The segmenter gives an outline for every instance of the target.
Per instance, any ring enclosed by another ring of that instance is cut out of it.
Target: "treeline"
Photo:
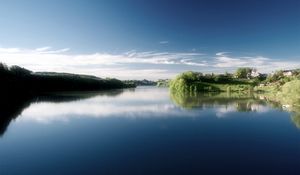
[[[156,84],[156,86],[161,87],[169,87],[170,81],[172,80],[168,79],[159,79]]]
[[[257,84],[258,84],[260,80],[259,77],[246,77],[249,75],[245,74],[240,74],[238,69],[238,71],[234,74],[227,73],[223,74],[204,74],[200,72],[193,72],[191,71],[185,72],[177,76],[175,79],[171,80],[170,85],[170,89],[174,91],[185,92],[204,92],[235,91],[241,91],[248,90],[252,88]]]
[[[33,93],[45,92],[66,91],[91,91],[113,89],[118,89],[122,88],[135,87],[135,85],[131,84],[127,84],[117,79],[112,78],[108,78],[104,79],[93,76],[83,75],[64,73],[44,72],[40,72],[36,73],[18,66],[13,66],[9,67],[4,64],[0,63],[0,75],[1,87],[0,87],[2,91],[12,91],[26,93],[24,92]]]
[[[259,73],[256,69],[252,68],[238,68],[234,73],[214,74],[204,74],[200,72],[194,72],[190,71],[179,74],[176,78],[170,81],[169,86],[171,90],[179,92],[205,92],[228,91],[245,91],[247,90],[265,92],[277,92],[282,90],[284,85],[288,83],[294,84],[287,89],[294,89],[299,86],[300,88],[300,69],[288,70],[281,70],[274,73],[269,74],[265,74]]]
[[[125,80],[124,82],[128,84],[133,84],[137,86],[155,86],[157,83],[154,81],[143,79],[145,80]]]

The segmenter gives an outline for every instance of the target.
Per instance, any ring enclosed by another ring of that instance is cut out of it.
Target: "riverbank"
[[[251,92],[268,93],[278,93],[282,91],[287,94],[296,92],[300,93],[296,90],[300,88],[300,70],[296,69],[289,72],[291,74],[285,74],[284,71],[277,71],[274,73],[268,75],[255,72],[252,71],[256,69],[244,68],[240,68],[233,74],[228,73],[222,74],[203,74],[200,72],[194,72],[190,71],[180,74],[169,83],[169,87],[171,91],[180,92],[187,92],[191,93],[198,92],[236,92],[247,93]]]

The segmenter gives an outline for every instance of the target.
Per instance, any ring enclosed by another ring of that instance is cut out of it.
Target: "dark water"
[[[194,95],[170,94],[166,88],[145,87],[140,88],[105,92],[97,94],[71,94],[34,98],[7,102],[2,102],[1,114],[0,163],[0,175],[25,175],[41,175],[108,174],[152,175],[167,174],[182,174],[186,175],[197,174],[300,174],[300,143],[299,116],[289,107],[277,102],[268,102],[259,96],[243,96],[231,94],[206,94]]]

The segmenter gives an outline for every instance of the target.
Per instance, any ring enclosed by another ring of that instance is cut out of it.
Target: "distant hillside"
[[[135,84],[137,86],[155,86],[157,83],[154,81],[152,81],[144,79],[145,80],[126,80],[123,82],[130,84]]]
[[[46,72],[33,72],[29,70],[22,68],[18,66],[7,67],[6,65],[0,63],[0,72],[1,90],[20,92],[24,92],[35,93],[44,92],[67,91],[94,91],[99,90],[118,89],[122,88],[135,87],[135,85],[125,83],[117,79],[111,78],[103,79],[95,76],[64,73]]]

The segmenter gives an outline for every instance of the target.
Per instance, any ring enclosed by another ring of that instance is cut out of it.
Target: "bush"
[[[253,69],[251,68],[238,68],[235,74],[236,77],[239,78],[244,78],[244,79],[249,77],[250,76]]]

